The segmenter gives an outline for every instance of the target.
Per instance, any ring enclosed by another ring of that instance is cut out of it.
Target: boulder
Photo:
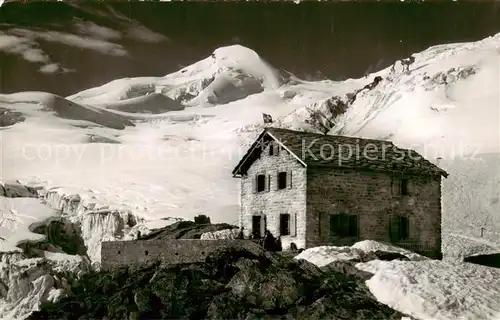
[[[24,116],[21,112],[15,111],[0,107],[0,127],[5,127],[13,125],[20,122],[24,122],[25,121],[25,117]]]
[[[27,197],[34,198],[38,198],[38,192],[36,188],[31,187],[23,185],[17,181],[9,181],[0,183],[0,196],[11,198]]]

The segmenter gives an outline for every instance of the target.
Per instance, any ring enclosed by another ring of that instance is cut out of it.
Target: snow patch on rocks
[[[375,241],[369,240],[365,240],[356,243],[352,246],[321,246],[308,249],[295,256],[295,259],[304,259],[320,267],[322,267],[336,261],[345,261],[356,260],[360,261],[366,253],[371,252],[380,251],[398,253],[414,261],[428,260],[428,258],[404,249]]]
[[[1,182],[0,180],[0,196],[3,196],[9,198],[27,197],[36,198],[38,197],[38,193],[37,189],[23,184],[18,181],[9,181]]]
[[[403,255],[407,257],[413,261],[430,260],[426,257],[405,249],[375,241],[371,240],[364,240],[354,244],[351,248],[361,250],[365,252],[370,252],[381,251],[398,253]]]
[[[239,229],[235,228],[236,229],[227,229],[211,232],[203,233],[200,238],[202,240],[218,240],[227,239],[229,240],[236,239],[239,233]]]
[[[69,282],[73,281],[89,270],[90,266],[87,260],[77,256],[49,253],[47,252],[45,258],[27,258],[21,253],[4,253],[0,254],[0,319],[26,319],[34,310],[38,310],[41,304],[47,302],[53,302],[57,301],[66,294],[70,287]]]

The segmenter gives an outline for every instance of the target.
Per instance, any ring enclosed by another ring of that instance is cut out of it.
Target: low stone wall
[[[188,239],[175,239],[173,240],[146,240],[124,241],[116,241],[102,242],[101,251],[101,269],[106,270],[118,266],[144,266],[160,260],[165,263],[171,264],[203,262],[209,254],[214,252],[219,249],[232,247],[235,248],[244,248],[252,251],[264,249],[251,241],[245,240],[210,240]]]

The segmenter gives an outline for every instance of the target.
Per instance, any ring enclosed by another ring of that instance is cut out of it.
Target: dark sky
[[[66,95],[122,77],[143,76],[162,76],[207,56],[217,47],[237,43],[244,45],[253,49],[274,66],[290,71],[303,78],[324,77],[339,79],[362,76],[366,71],[373,71],[387,66],[396,60],[438,44],[479,40],[500,31],[500,3],[459,2],[439,3],[342,3],[314,2],[297,5],[292,3],[208,3],[117,3],[110,5],[98,4],[86,5],[84,10],[60,3],[9,3],[0,9],[0,30],[7,31],[11,28],[34,28],[42,30],[66,30],[75,17],[109,27],[123,28],[123,24],[118,25],[113,17],[100,16],[89,11],[97,9],[109,13],[111,9],[122,13],[152,30],[168,37],[170,41],[159,44],[146,44],[138,41],[124,40],[120,42],[130,53],[130,57],[117,57],[49,42],[39,44],[54,60],[77,72],[61,74],[43,74],[37,71],[39,65],[28,62],[18,56],[0,53],[0,90],[4,93],[28,90],[41,90]]]

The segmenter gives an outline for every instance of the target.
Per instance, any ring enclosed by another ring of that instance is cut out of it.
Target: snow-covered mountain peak
[[[70,96],[67,99],[89,104],[103,104],[135,98],[142,95],[153,93],[160,93],[174,100],[184,103],[188,106],[203,104],[224,104],[241,99],[253,94],[268,90],[276,90],[281,84],[283,75],[263,60],[255,51],[240,45],[234,45],[217,48],[210,56],[163,77],[146,77],[119,79],[110,82],[99,87],[91,88]]]
[[[264,90],[276,90],[281,84],[280,73],[261,58],[255,51],[240,45],[233,45],[218,48],[208,57],[164,77],[163,81],[159,85],[161,91],[171,98],[188,102],[188,105],[196,105],[208,103],[213,104],[224,104],[244,98],[249,95],[262,92]]]
[[[276,89],[280,84],[278,76],[275,70],[260,57],[255,51],[240,45],[233,45],[218,48],[208,57],[167,76],[164,78],[201,77],[205,78],[210,77],[214,77],[218,74],[228,71],[236,71],[247,76],[251,76],[263,81],[263,84],[266,89]]]

